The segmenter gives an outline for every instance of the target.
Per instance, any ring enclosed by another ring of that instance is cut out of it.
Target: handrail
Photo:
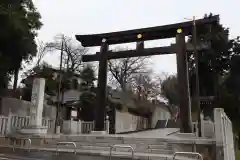
[[[168,124],[169,119],[167,119],[165,123],[164,129],[165,128],[166,128]]]
[[[14,139],[16,143],[16,140],[28,140],[29,144],[28,142],[28,152],[30,152],[31,148],[31,146],[32,142],[30,138],[20,138],[14,137],[10,137],[8,138],[13,139],[13,143],[12,148],[13,152],[15,152]]]
[[[195,155],[199,158],[200,156],[200,160],[203,160],[203,158],[201,154],[197,152],[175,152],[173,156],[173,160],[175,160],[176,156],[179,155]]]
[[[166,135],[169,136],[178,132],[180,132],[180,129],[176,129],[178,130],[171,132]]]
[[[114,145],[110,147],[110,151],[109,160],[111,160],[112,156],[112,149],[115,148],[130,148],[132,153],[132,160],[134,159],[134,150],[132,146],[128,145]]]
[[[57,145],[56,148],[56,155],[58,155],[58,146],[61,145],[65,145],[72,144],[74,147],[74,154],[75,154],[78,152],[76,151],[77,147],[75,142],[59,142],[55,145]]]

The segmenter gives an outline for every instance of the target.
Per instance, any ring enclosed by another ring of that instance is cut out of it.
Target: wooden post
[[[109,116],[106,116],[106,120],[105,123],[106,121],[106,126],[105,131],[106,129],[107,134],[109,134],[109,126],[110,128]]]
[[[176,37],[176,47],[177,67],[177,73],[178,83],[179,97],[180,119],[180,131],[186,133],[190,133],[192,132],[191,121],[191,114],[190,97],[189,88],[188,73],[187,58],[185,40],[185,36],[181,29],[178,29]]]
[[[11,110],[11,108],[9,108],[9,112],[8,116],[7,120],[8,118],[6,128],[6,134],[11,134],[12,132],[12,115],[13,117]],[[3,120],[2,123],[4,122]]]
[[[96,107],[95,118],[95,131],[104,131],[105,112],[106,108],[106,96],[107,78],[107,56],[106,52],[108,51],[108,47],[107,40],[103,38],[100,52],[99,68],[98,75],[98,83]]]

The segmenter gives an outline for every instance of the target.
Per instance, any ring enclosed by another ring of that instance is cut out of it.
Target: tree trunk
[[[123,92],[125,92],[127,90],[126,87],[126,83],[122,82],[121,84],[120,82],[120,86]]]
[[[240,148],[240,130],[238,133],[238,145],[237,146],[239,150]]]
[[[7,88],[8,84],[8,77],[7,72],[3,72],[1,73],[0,71],[0,109],[2,114],[2,97],[6,96],[5,95],[5,89]]]
[[[16,68],[14,71],[14,80],[13,87],[13,91],[16,92],[18,79],[19,69],[20,68]]]
[[[79,106],[77,109],[77,120],[79,121],[81,118],[81,110]]]
[[[0,97],[3,97],[4,96],[4,92],[7,87],[7,82],[8,84],[7,79],[7,73],[0,73]]]

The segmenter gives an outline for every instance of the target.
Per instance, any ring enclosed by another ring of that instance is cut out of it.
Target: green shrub
[[[236,153],[236,160],[240,160],[240,150],[237,150]]]

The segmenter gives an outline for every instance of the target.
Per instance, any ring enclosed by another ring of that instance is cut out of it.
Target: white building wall
[[[160,120],[166,120],[171,118],[171,113],[166,108],[160,107],[156,107],[155,112],[154,110],[152,118],[152,122],[151,126],[154,127],[155,127],[159,119]]]
[[[147,118],[145,118],[138,116],[133,115],[128,112],[124,112],[116,111],[115,124],[115,132],[117,133],[124,132],[135,131],[139,129],[141,129],[147,126]]]

